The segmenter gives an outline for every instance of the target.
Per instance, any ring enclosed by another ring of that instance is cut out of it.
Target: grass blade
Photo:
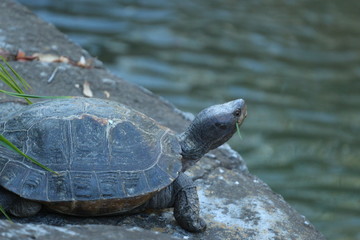
[[[240,132],[240,128],[239,123],[236,123],[237,133],[239,136],[241,140],[243,140],[242,136]]]
[[[3,65],[0,64],[1,71],[0,72],[0,79],[12,89],[17,92],[21,92],[22,91],[21,89],[17,84],[17,83],[13,81],[12,77],[3,66]]]
[[[19,93],[11,92],[3,90],[0,90],[0,92],[11,96],[24,98],[28,98],[45,99],[59,99],[72,98],[72,96],[44,96],[32,95],[23,93]]]
[[[2,58],[4,62],[6,65],[16,77],[21,84],[25,89],[26,90],[31,89],[31,87],[17,72],[6,62],[4,58]]]
[[[22,156],[26,158],[32,162],[33,163],[46,170],[51,172],[55,174],[59,174],[58,173],[45,166],[37,161],[31,157],[25,154],[13,144],[9,141],[2,135],[0,135],[0,144],[16,152]]]
[[[7,219],[9,221],[13,223],[13,222],[10,217],[9,217],[5,211],[0,204],[0,211]]]

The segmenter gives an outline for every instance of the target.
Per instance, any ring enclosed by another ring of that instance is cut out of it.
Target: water
[[[301,213],[308,217],[312,223],[330,239],[360,239],[360,138],[360,110],[360,1],[268,0],[239,1],[225,0],[174,1],[158,0],[126,1],[114,0],[98,1],[94,0],[62,1],[41,0],[33,1],[20,0],[44,19],[54,24],[76,42],[105,62],[106,66],[119,76],[146,87],[169,100],[182,110],[196,112],[209,105],[241,97],[247,100],[249,116],[242,128],[243,141],[236,137],[232,139],[231,145],[243,155],[251,172],[265,181]]]

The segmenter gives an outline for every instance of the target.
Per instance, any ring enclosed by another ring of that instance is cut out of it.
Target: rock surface
[[[32,240],[36,239],[39,240],[43,239],[62,240],[67,240],[75,237],[78,240],[88,240],[91,235],[90,239],[109,240],[117,239],[136,240],[142,239],[157,240],[179,239],[158,232],[146,230],[138,227],[128,228],[117,226],[107,226],[104,232],[104,225],[70,225],[63,227],[59,227],[42,224],[14,224],[4,221],[0,221],[0,228],[1,230],[0,239],[13,240]]]
[[[32,218],[13,218],[13,224],[0,217],[0,239],[50,239],[68,239],[73,236],[79,239],[169,239],[173,238],[188,239],[288,239],[320,240],[326,238],[312,226],[312,224],[287,204],[280,195],[273,192],[264,182],[249,173],[240,155],[225,145],[208,154],[193,168],[187,174],[193,177],[197,185],[201,204],[201,214],[208,223],[208,228],[204,233],[192,234],[181,229],[174,220],[171,208],[158,211],[148,211],[137,215],[88,218],[83,218],[61,215],[44,211]],[[88,84],[94,97],[107,98],[127,104],[157,120],[162,124],[180,132],[184,130],[188,122],[184,114],[167,102],[143,88],[129,83],[115,76],[103,67],[100,61],[95,60],[90,68],[84,68],[63,62],[25,61],[9,61],[15,70],[34,87],[29,93],[40,95],[83,95],[84,84]],[[10,0],[1,0],[0,5],[0,51],[15,54],[19,49],[30,55],[37,53],[64,56],[77,62],[82,56],[87,60],[93,59],[85,50],[71,42],[51,25],[42,21],[24,7]],[[0,107],[0,113],[4,114],[6,109]],[[0,82],[0,89],[7,88]],[[9,98],[0,94],[0,99]],[[52,83],[47,83],[50,77]]]

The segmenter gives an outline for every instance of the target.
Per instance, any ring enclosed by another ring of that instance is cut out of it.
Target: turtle
[[[0,205],[15,217],[28,217],[37,214],[43,206],[58,213],[79,216],[98,216],[139,213],[147,209],[173,208],[173,214],[178,224],[184,229],[190,232],[203,232],[206,228],[206,223],[200,215],[199,200],[195,184],[185,171],[195,164],[204,154],[228,141],[236,131],[236,124],[241,124],[247,115],[245,100],[238,99],[222,104],[212,106],[200,111],[184,132],[179,134],[160,124],[150,117],[128,106],[114,101],[93,98],[74,97],[67,99],[47,100],[22,107],[17,110],[6,112],[0,120],[0,133],[26,154],[57,173],[45,170],[22,156],[0,145]]]

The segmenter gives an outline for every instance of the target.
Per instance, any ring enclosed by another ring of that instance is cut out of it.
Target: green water
[[[181,1],[152,0],[134,1],[107,0],[103,1],[89,0],[64,0],[60,1],[42,0],[32,1],[20,0],[44,19],[54,24],[71,38],[105,63],[113,72],[127,80],[141,85],[164,97],[181,109],[195,113],[206,106],[241,97],[248,101],[248,117],[241,130],[243,141],[236,137],[230,143],[244,157],[251,172],[261,178],[301,213],[310,219],[313,224],[330,239],[360,239],[360,125],[360,1],[314,0],[255,0],[251,1],[215,0]]]

